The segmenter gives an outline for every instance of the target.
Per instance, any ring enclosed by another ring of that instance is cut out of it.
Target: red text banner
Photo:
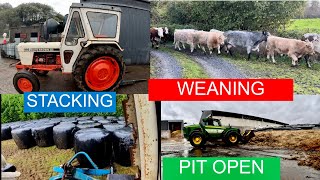
[[[149,100],[152,101],[293,101],[293,79],[149,79]]]

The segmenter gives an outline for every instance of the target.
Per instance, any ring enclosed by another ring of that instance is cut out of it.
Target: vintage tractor
[[[21,43],[17,46],[21,61],[16,66],[18,71],[13,78],[13,83],[16,90],[20,93],[40,90],[40,84],[37,76],[45,75],[50,71],[62,71],[62,73],[72,73],[76,83],[79,88],[84,91],[111,91],[119,86],[123,78],[125,71],[125,66],[122,54],[123,49],[119,46],[119,40],[121,23],[121,8],[107,5],[85,3],[74,3],[70,8],[70,14],[67,19],[65,27],[62,36],[61,42],[49,42]]]
[[[251,130],[247,130],[241,135],[240,129],[231,127],[230,125],[226,127],[227,126],[221,126],[221,124],[220,119],[213,118],[213,114],[207,114],[212,112],[210,111],[203,111],[203,113],[199,124],[187,126],[183,128],[183,133],[185,138],[190,141],[191,145],[195,147],[197,147],[204,146],[207,141],[213,141],[222,140],[227,145],[237,145],[240,141],[243,143],[247,143],[253,136],[254,138],[254,132]]]

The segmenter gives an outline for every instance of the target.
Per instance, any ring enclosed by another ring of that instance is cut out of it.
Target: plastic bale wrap
[[[104,124],[108,124],[112,121],[108,120],[104,119],[106,120],[99,120],[98,122],[104,125]]]
[[[48,147],[54,145],[53,136],[53,125],[45,125],[41,126],[32,128],[32,134],[36,143],[39,147]]]
[[[75,130],[76,132],[75,124],[71,123],[64,123],[53,127],[53,137],[54,143],[58,149],[69,149],[73,147],[74,136]]]
[[[2,126],[1,129],[1,141],[4,140],[12,139],[11,131],[11,127],[9,126]]]
[[[102,124],[100,123],[87,123],[85,124],[78,124],[76,127],[77,130],[83,129],[94,128],[102,128]]]
[[[36,144],[32,135],[31,127],[26,127],[24,128],[20,128],[12,130],[11,133],[14,140],[19,149],[27,149],[32,147],[36,145]]]
[[[86,120],[91,120],[93,118],[90,116],[86,116],[84,117],[79,117],[75,119],[79,121]]]
[[[74,149],[75,153],[82,151],[86,152],[97,166],[100,168],[105,168],[106,166],[110,166],[111,159],[112,155],[112,134],[103,129],[93,128],[89,128],[91,129],[83,129],[76,132],[74,138]],[[79,162],[81,167],[85,167],[92,168],[88,162],[87,159],[82,156],[81,156],[77,158]]]
[[[85,124],[94,123],[94,121],[90,120],[80,120],[82,121],[78,121],[78,124]]]
[[[134,142],[132,133],[132,129],[129,127],[125,127],[121,129],[119,129],[114,131],[114,137],[113,146],[114,150],[115,162],[123,166],[131,166],[131,162],[130,147],[134,146]]]
[[[95,116],[91,118],[93,119],[91,120],[96,121],[104,120],[106,119],[102,116]]]
[[[114,123],[108,123],[110,124],[105,124],[104,123],[103,128],[109,132],[113,132],[126,126],[124,124]]]

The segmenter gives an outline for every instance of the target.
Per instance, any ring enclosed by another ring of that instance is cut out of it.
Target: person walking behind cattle
[[[268,38],[266,48],[267,46],[267,59],[270,59],[270,55],[274,64],[276,62],[274,58],[274,53],[276,52],[280,54],[285,54],[289,56],[292,60],[292,66],[296,66],[299,58],[304,57],[305,57],[306,62],[308,67],[312,67],[311,66],[309,62],[309,58],[308,55],[315,55],[314,46],[311,42],[307,41],[309,40],[303,41],[295,39],[284,38],[275,36],[269,36]]]

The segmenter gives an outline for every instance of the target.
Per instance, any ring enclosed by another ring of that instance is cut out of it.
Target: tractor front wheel
[[[25,92],[30,92],[39,91],[40,87],[40,83],[36,75],[35,75],[29,71],[25,70],[20,70],[22,71],[17,72],[14,77],[13,79],[13,83],[16,90],[21,94]]]
[[[83,53],[76,62],[74,66],[73,75],[77,84],[79,88],[85,91],[112,91],[116,89],[120,84],[123,78],[125,70],[125,66],[122,55],[120,51],[112,47],[106,46],[98,46],[91,49],[87,50],[87,52]]]
[[[192,146],[196,147],[200,147],[204,145],[206,141],[202,133],[200,132],[195,132],[191,134],[190,138],[190,142]]]
[[[224,139],[224,142],[228,145],[237,145],[239,143],[240,137],[239,133],[232,131],[227,133],[226,132],[226,136],[225,134],[223,141]]]

